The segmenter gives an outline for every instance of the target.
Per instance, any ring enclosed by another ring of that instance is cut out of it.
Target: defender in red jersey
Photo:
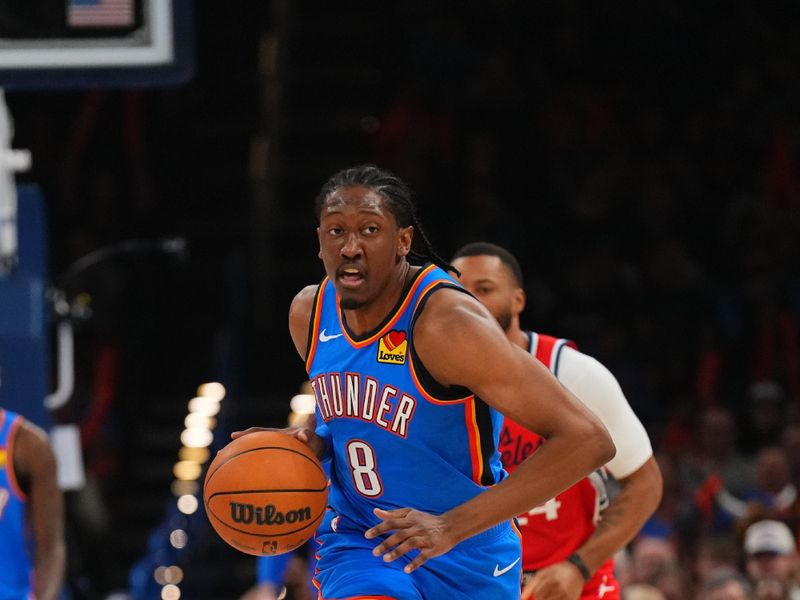
[[[493,244],[476,243],[465,246],[456,253],[453,264],[461,273],[460,282],[487,307],[505,331],[510,341],[527,350],[553,372],[565,386],[601,419],[615,443],[618,454],[603,469],[583,479],[554,498],[518,517],[523,539],[523,563],[524,581],[523,598],[539,600],[586,599],[619,600],[621,591],[613,573],[613,554],[634,537],[649,516],[654,512],[661,498],[662,482],[647,434],[630,407],[614,376],[598,361],[578,351],[571,341],[521,330],[518,318],[525,306],[521,269],[515,258],[506,250]],[[504,466],[510,472],[546,441],[507,418],[501,433],[499,448]],[[609,503],[605,487],[606,470],[620,482],[620,493]]]

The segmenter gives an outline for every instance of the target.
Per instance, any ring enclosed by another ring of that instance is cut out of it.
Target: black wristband
[[[580,556],[576,553],[572,553],[566,560],[576,566],[580,572],[582,576],[585,581],[589,581],[591,579],[592,575]]]

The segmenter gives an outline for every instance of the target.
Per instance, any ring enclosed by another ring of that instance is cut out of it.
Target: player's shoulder
[[[32,422],[20,416],[20,423],[16,435],[15,443],[19,449],[21,443],[32,449],[40,449],[44,447],[49,448],[49,436],[45,430]]]
[[[313,303],[315,297],[319,289],[319,284],[312,284],[304,287],[296,294],[292,302],[293,305],[306,305],[310,307]]]
[[[444,285],[436,289],[426,300],[425,309],[423,314],[427,313],[427,320],[434,320],[440,323],[449,323],[454,324],[470,320],[476,317],[483,317],[488,313],[476,299],[460,287]]]
[[[474,333],[475,328],[496,326],[494,319],[485,307],[471,295],[456,287],[443,286],[427,298],[424,309],[416,321],[414,328],[415,336],[419,339],[420,335],[431,334],[435,336],[444,335],[449,339],[454,342],[461,338],[468,339]]]
[[[309,329],[311,315],[318,290],[320,285],[317,284],[304,287],[294,298],[290,306],[289,315],[289,329],[294,344],[301,357],[305,359],[307,348],[307,340]]]
[[[50,445],[49,437],[45,430],[27,419],[21,418],[14,438],[14,454],[15,466],[23,473],[30,473],[38,471],[42,465],[50,465],[54,459],[53,452]]]
[[[319,288],[319,284],[313,284],[305,287],[298,292],[293,299],[290,306],[290,317],[310,316],[317,293]]]

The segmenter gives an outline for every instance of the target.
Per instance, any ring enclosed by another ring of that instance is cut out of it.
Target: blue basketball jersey
[[[505,476],[497,449],[503,417],[465,388],[446,388],[432,379],[413,350],[413,325],[430,295],[443,288],[464,289],[442,269],[430,264],[417,272],[395,307],[375,331],[356,337],[348,328],[333,283],[327,278],[320,284],[312,312],[308,346],[307,367],[317,403],[318,433],[327,439],[332,450],[330,507],[365,529],[378,523],[372,508],[392,509],[410,507],[437,515],[467,501]]]
[[[30,540],[26,529],[26,498],[19,488],[14,474],[13,459],[14,436],[21,422],[21,417],[9,411],[0,408],[0,600],[20,600],[28,597],[32,590],[32,563],[29,551]]]

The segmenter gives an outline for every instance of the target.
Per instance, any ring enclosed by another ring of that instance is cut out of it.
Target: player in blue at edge
[[[452,268],[434,252],[420,227],[408,188],[393,173],[368,165],[342,170],[327,181],[317,197],[319,252],[327,275],[319,285],[305,288],[293,300],[289,315],[290,333],[306,365],[317,402],[317,429],[292,428],[284,430],[309,445],[321,457],[331,457],[330,505],[316,535],[319,546],[315,583],[322,599],[483,600],[518,598],[520,591],[520,539],[511,519],[550,498],[613,458],[614,446],[601,423],[557,382],[548,370],[507,339],[493,316],[446,272]],[[507,477],[497,449],[502,413],[549,440]]]
[[[63,497],[57,483],[56,461],[45,432],[21,416],[0,407],[0,600],[54,600],[59,597],[65,568],[66,554],[64,535]]]

